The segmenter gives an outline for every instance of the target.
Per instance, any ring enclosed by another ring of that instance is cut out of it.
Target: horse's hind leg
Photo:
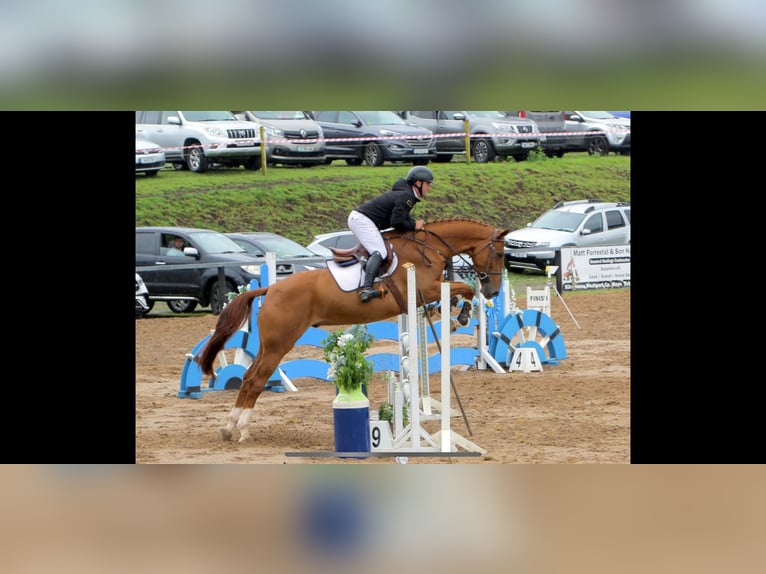
[[[259,354],[244,374],[242,384],[235,405],[229,413],[227,425],[221,432],[222,438],[226,441],[231,440],[235,426],[240,434],[239,442],[243,443],[251,439],[248,427],[256,401],[263,391],[269,376],[276,370],[279,360],[273,353]]]
[[[232,438],[232,432],[235,427],[241,413],[242,408],[234,406],[231,410],[228,416],[228,421],[226,427],[220,430],[222,437],[223,441],[230,441]]]
[[[252,415],[253,406],[265,387],[267,374],[259,378],[259,370],[254,362],[245,373],[236,403],[229,413],[226,427],[221,429],[221,434],[224,441],[228,441],[232,439],[235,426],[239,433],[239,442],[242,443],[250,440],[250,434],[248,430],[248,426]]]

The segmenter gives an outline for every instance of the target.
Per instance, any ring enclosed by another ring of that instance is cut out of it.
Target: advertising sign
[[[579,247],[561,247],[561,254],[560,283],[562,291],[621,288],[630,286],[630,266],[631,258],[630,245],[622,245]]]

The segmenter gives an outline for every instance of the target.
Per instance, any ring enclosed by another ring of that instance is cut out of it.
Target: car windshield
[[[195,232],[189,234],[192,240],[207,253],[245,253],[245,250],[227,236],[217,232]]]
[[[407,125],[407,123],[398,115],[391,111],[361,111],[357,113],[366,124],[373,125]]]
[[[465,111],[469,118],[477,118],[500,119],[507,119],[507,116],[503,113],[499,111]]]
[[[183,115],[187,121],[237,121],[237,118],[229,111],[182,111]]]
[[[277,257],[283,258],[306,257],[315,257],[315,254],[303,246],[285,237],[259,237],[254,239],[265,253],[271,252],[275,253]]]
[[[261,119],[293,120],[297,120],[306,119],[306,116],[303,111],[253,111],[252,113],[257,117]]]
[[[602,120],[616,119],[616,116],[608,112],[604,111],[582,111],[579,113],[583,116],[594,119],[604,119]]]
[[[575,230],[586,216],[584,214],[562,211],[548,211],[532,223],[531,227],[545,229],[571,232]]]

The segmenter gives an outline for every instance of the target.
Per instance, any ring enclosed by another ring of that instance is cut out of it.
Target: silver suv
[[[479,164],[494,161],[496,157],[505,159],[510,156],[521,162],[528,158],[530,151],[540,146],[544,139],[534,121],[525,118],[509,117],[503,112],[497,111],[403,111],[399,113],[403,119],[409,123],[427,128],[435,134],[437,157],[435,161],[449,162],[455,154],[465,154],[465,132],[464,119],[469,121],[471,157]]]
[[[629,155],[631,144],[631,123],[629,118],[618,117],[607,111],[565,111],[565,117],[566,129],[568,133],[566,151],[586,151],[591,155],[606,155],[611,151],[623,155]]]
[[[251,123],[239,120],[229,111],[136,111],[136,135],[155,142],[164,148],[166,161],[173,164],[176,169],[188,169],[193,172],[200,173],[206,172],[213,164],[234,167],[244,166],[247,170],[258,170],[261,166],[261,153],[259,129]]]
[[[253,122],[264,127],[267,157],[267,164],[297,165],[303,167],[325,164],[326,160],[326,147],[322,127],[315,121],[307,116],[304,111],[235,111],[235,116],[244,121]]]
[[[505,263],[508,270],[519,272],[525,269],[545,270],[546,266],[555,264],[556,254],[561,247],[576,246],[594,246],[630,244],[630,204],[626,202],[603,202],[596,199],[586,199],[559,203],[524,228],[507,234],[505,238]]]

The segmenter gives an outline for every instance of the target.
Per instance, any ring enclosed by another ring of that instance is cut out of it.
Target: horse
[[[234,428],[238,428],[240,444],[250,439],[248,427],[254,406],[270,376],[308,327],[366,324],[390,318],[407,312],[407,283],[405,263],[414,264],[420,307],[439,300],[446,271],[455,255],[469,254],[483,294],[488,299],[499,293],[504,262],[504,237],[511,229],[501,229],[471,219],[450,219],[428,222],[419,230],[406,231],[386,230],[382,234],[390,251],[395,254],[399,264],[381,281],[389,293],[362,303],[357,290],[343,291],[337,284],[329,269],[318,269],[299,272],[269,286],[245,291],[228,303],[220,314],[214,331],[203,350],[195,359],[204,374],[214,377],[213,362],[227,341],[244,323],[250,315],[255,297],[265,296],[257,316],[259,343],[257,354],[244,374],[235,405],[229,413],[227,425],[220,431],[224,441],[231,441]],[[462,325],[468,324],[474,289],[463,281],[449,281],[452,306],[462,295],[464,302],[457,320]]]

